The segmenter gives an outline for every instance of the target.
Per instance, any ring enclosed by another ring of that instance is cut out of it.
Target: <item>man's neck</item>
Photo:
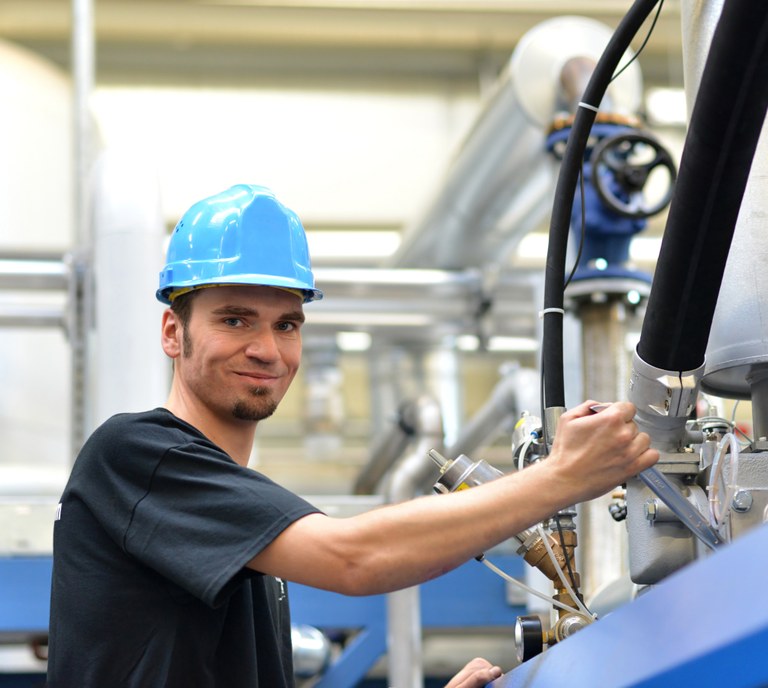
[[[227,453],[234,461],[243,466],[247,466],[252,450],[257,422],[241,420],[234,418],[222,418],[213,413],[207,408],[201,409],[192,404],[186,403],[172,392],[165,406],[173,414],[196,428],[215,444]]]

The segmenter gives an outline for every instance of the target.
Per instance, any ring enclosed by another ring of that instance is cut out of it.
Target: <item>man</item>
[[[179,222],[170,240],[167,264],[160,277],[159,299],[171,305],[162,316],[161,346],[174,363],[172,387],[165,407],[143,413],[116,415],[95,431],[80,453],[63,496],[54,530],[54,555],[49,658],[49,687],[277,688],[293,685],[288,611],[283,579],[349,595],[384,593],[430,580],[565,507],[600,495],[659,459],[633,421],[634,407],[618,402],[599,414],[590,413],[588,401],[564,415],[548,460],[473,490],[392,505],[346,519],[331,518],[247,466],[257,424],[273,413],[299,369],[304,303],[323,296],[314,286],[304,231],[297,217],[264,188],[241,185],[194,205]],[[498,676],[501,669],[477,658],[450,682],[450,688],[476,688]],[[435,547],[435,537],[446,528],[452,533]]]

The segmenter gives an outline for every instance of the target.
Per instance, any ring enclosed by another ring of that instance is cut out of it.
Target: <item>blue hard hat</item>
[[[160,275],[159,288],[155,294],[160,301],[170,304],[174,292],[186,291],[207,285],[258,285],[280,287],[300,291],[305,303],[322,298],[323,294],[314,285],[305,231],[297,215],[278,201],[270,189],[261,186],[237,185],[225,191],[194,204],[181,218],[170,237],[166,264]]]

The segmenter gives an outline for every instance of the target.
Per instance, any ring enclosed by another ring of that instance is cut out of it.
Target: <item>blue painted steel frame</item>
[[[289,583],[292,618],[293,623],[306,623],[325,630],[340,629],[357,632],[353,639],[314,688],[346,688],[357,685],[373,665],[386,651],[386,597],[382,595],[354,598]],[[426,628],[507,628],[510,632],[510,657],[514,656],[511,633],[517,615],[525,612],[524,608],[506,604],[506,583],[478,562],[471,561],[452,572],[421,586],[421,607],[422,625]],[[47,634],[52,557],[13,557],[0,559],[0,636],[14,639]],[[489,557],[502,569],[514,576],[521,575],[524,564],[518,556],[501,555]]]
[[[386,595],[353,598],[290,583],[291,616],[294,623],[305,623],[330,632],[334,629],[361,630],[316,684],[314,688],[351,688],[359,683],[378,659],[386,653]],[[526,612],[524,607],[506,604],[506,583],[481,564],[472,560],[455,570],[420,587],[422,627],[426,629],[470,628],[507,629],[509,633],[510,661],[514,656],[512,632],[517,616]],[[524,564],[518,556],[490,556],[495,564],[513,576],[521,576]]]
[[[492,683],[493,688],[552,688],[566,681],[571,688],[644,688],[688,685],[739,688],[768,687],[768,663],[763,656],[768,643],[768,607],[764,592],[768,566],[768,524],[677,573],[641,597]],[[364,629],[329,672],[332,688],[354,685],[385,650],[385,597],[349,598],[291,584],[291,596],[294,621],[324,627]],[[422,587],[422,623],[427,628],[512,625],[522,609],[498,603],[505,598],[503,581],[474,561]],[[49,557],[0,558],[0,633],[45,633],[47,629],[51,561]],[[498,563],[517,576],[523,565],[514,557]]]
[[[768,661],[764,655],[768,643],[768,605],[765,594],[765,585],[768,574],[768,525],[764,525],[711,555],[681,570],[629,604],[490,684],[494,688],[555,688],[566,684],[571,688],[658,688],[670,686],[689,686],[721,688],[756,688],[768,686]]]
[[[48,556],[20,557],[0,558],[0,638],[5,637],[46,635],[48,631],[50,598],[50,587],[52,567],[52,558]]]

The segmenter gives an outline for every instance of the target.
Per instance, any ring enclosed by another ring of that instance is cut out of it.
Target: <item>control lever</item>
[[[724,542],[717,532],[702,515],[697,508],[688,501],[676,486],[660,471],[655,466],[640,472],[638,476],[642,481],[680,520],[687,528],[705,544],[713,550]],[[609,404],[595,404],[589,408],[595,413],[599,413],[609,406]]]
[[[724,542],[717,532],[694,506],[685,498],[677,487],[660,471],[655,466],[640,472],[638,476],[648,488],[652,490],[658,497],[680,520],[696,536],[705,544],[713,550]]]

